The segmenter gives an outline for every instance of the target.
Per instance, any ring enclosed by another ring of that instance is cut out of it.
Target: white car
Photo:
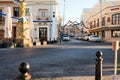
[[[63,35],[63,41],[69,41],[70,39],[71,38],[67,35]]]
[[[91,36],[92,35],[86,35],[88,36],[84,36],[83,39],[87,41],[89,41],[89,40]]]
[[[102,40],[100,38],[95,35],[91,35],[89,38],[89,41],[93,41],[100,42]]]

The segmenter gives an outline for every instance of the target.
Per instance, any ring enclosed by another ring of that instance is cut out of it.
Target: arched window
[[[112,15],[112,25],[116,25],[120,24],[120,13],[119,13]]]

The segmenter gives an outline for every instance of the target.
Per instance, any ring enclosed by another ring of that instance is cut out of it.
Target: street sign
[[[114,51],[119,49],[119,41],[116,41],[112,42],[112,50]]]
[[[119,48],[119,41],[115,41],[113,42],[112,43],[112,49],[114,52],[114,75],[113,80],[118,80],[117,73],[117,52]]]

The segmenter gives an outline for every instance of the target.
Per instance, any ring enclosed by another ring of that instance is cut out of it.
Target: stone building
[[[114,0],[115,1],[111,0],[108,0],[101,3],[97,4],[92,8],[90,9],[84,9],[81,20],[84,22],[89,29],[87,29],[88,34],[94,34],[98,36],[104,40],[107,41],[111,42],[116,40],[120,40],[120,1]]]

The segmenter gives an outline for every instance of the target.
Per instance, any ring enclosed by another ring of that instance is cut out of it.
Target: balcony
[[[49,20],[49,17],[43,17],[45,18],[41,17],[38,17],[37,15],[36,19],[39,20]]]

